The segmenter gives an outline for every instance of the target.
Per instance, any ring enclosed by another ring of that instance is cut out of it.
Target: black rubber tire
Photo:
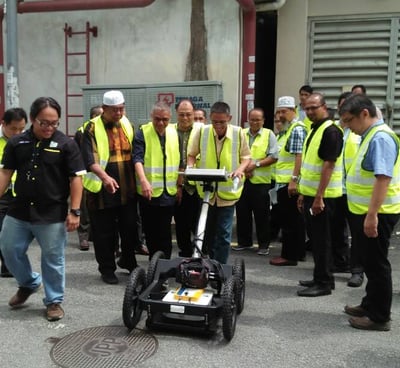
[[[236,301],[237,299],[237,315],[241,314],[244,308],[245,300],[245,266],[244,259],[240,258],[236,258],[232,267],[232,272],[233,276],[237,278],[239,283],[237,290]]]
[[[141,317],[142,311],[140,307],[139,299],[139,295],[145,290],[146,286],[146,277],[145,270],[141,267],[136,267],[130,275],[128,283],[126,287],[123,302],[123,307],[122,314],[124,323],[127,328],[131,329],[135,328]]]
[[[222,326],[223,334],[226,340],[230,341],[233,337],[235,332],[237,316],[237,306],[236,295],[238,286],[238,278],[234,277],[230,278],[224,283],[221,296],[223,301],[222,320]]]
[[[158,251],[153,254],[153,255],[150,261],[149,262],[147,271],[146,276],[146,286],[149,286],[154,280],[155,275],[158,261],[160,259],[165,259],[165,255],[163,251]]]

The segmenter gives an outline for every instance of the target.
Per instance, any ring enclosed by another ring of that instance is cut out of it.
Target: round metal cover
[[[53,347],[50,354],[54,362],[60,366],[66,368],[87,368],[85,367],[108,368],[133,367],[135,363],[142,362],[153,355],[158,347],[158,342],[154,336],[139,330],[134,330],[130,332],[124,327],[116,326],[110,326],[106,327],[98,327],[90,328],[78,331],[66,336],[58,341]]]

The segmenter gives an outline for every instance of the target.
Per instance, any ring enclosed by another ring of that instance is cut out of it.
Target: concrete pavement
[[[170,331],[150,331],[156,342],[154,354],[139,364],[121,364],[111,358],[95,367],[188,367],[192,366],[213,367],[296,367],[319,368],[400,367],[400,235],[394,235],[390,252],[393,270],[394,290],[392,314],[392,330],[388,332],[373,332],[354,330],[347,322],[348,317],[342,312],[345,304],[358,304],[364,293],[364,287],[354,289],[346,286],[348,274],[338,274],[336,278],[336,290],[329,296],[314,298],[301,298],[296,295],[298,280],[311,278],[313,265],[311,256],[295,267],[274,267],[267,264],[270,258],[280,253],[279,243],[274,243],[269,256],[258,256],[255,251],[232,252],[231,257],[244,257],[246,264],[246,296],[245,309],[238,319],[234,338],[227,344],[220,331],[210,338],[193,334]],[[0,367],[5,368],[18,368],[27,367],[46,368],[62,366],[79,368],[93,366],[88,363],[61,363],[54,359],[52,348],[71,335],[75,336],[90,328],[116,326],[121,334],[129,334],[123,324],[121,314],[123,297],[128,274],[122,270],[116,272],[121,282],[117,285],[106,285],[100,279],[92,248],[87,252],[79,251],[77,234],[71,234],[66,254],[67,275],[66,299],[63,305],[67,316],[62,321],[50,323],[46,321],[42,303],[43,291],[31,296],[25,308],[12,311],[7,304],[9,299],[16,291],[15,279],[0,279]],[[29,253],[35,270],[39,270],[40,252],[37,243],[30,247]],[[146,268],[148,257],[138,256],[138,262]],[[147,331],[145,325],[145,312],[137,328]]]

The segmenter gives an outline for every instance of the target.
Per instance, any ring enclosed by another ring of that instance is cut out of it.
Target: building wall
[[[307,82],[306,78],[308,65],[307,55],[308,51],[308,23],[309,17],[336,17],[352,15],[370,15],[371,17],[398,12],[400,11],[400,4],[398,0],[334,0],[287,0],[284,6],[279,10],[278,17],[277,48],[276,99],[283,95],[291,95],[297,98],[299,87]]]
[[[108,10],[18,14],[19,60],[19,81],[21,106],[27,109],[37,96],[48,95],[57,99],[64,109],[65,103],[64,26],[66,22],[75,31],[85,30],[86,22],[98,27],[98,38],[91,37],[91,84],[109,85],[183,82],[185,74],[185,65],[189,49],[191,4],[190,0],[158,0],[148,7]],[[240,23],[241,15],[238,3],[233,0],[205,0],[205,14],[208,37],[208,72],[209,80],[223,81],[224,98],[232,107],[233,114],[239,117],[240,92]],[[79,61],[70,66],[79,70]],[[75,42],[71,37],[71,45]]]

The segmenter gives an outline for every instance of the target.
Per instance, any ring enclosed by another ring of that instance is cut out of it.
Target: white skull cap
[[[121,91],[116,90],[112,90],[104,93],[103,98],[103,104],[109,106],[113,106],[122,104],[125,102],[124,97]]]
[[[283,96],[278,99],[277,108],[295,108],[296,104],[295,102],[295,98],[291,96]]]

